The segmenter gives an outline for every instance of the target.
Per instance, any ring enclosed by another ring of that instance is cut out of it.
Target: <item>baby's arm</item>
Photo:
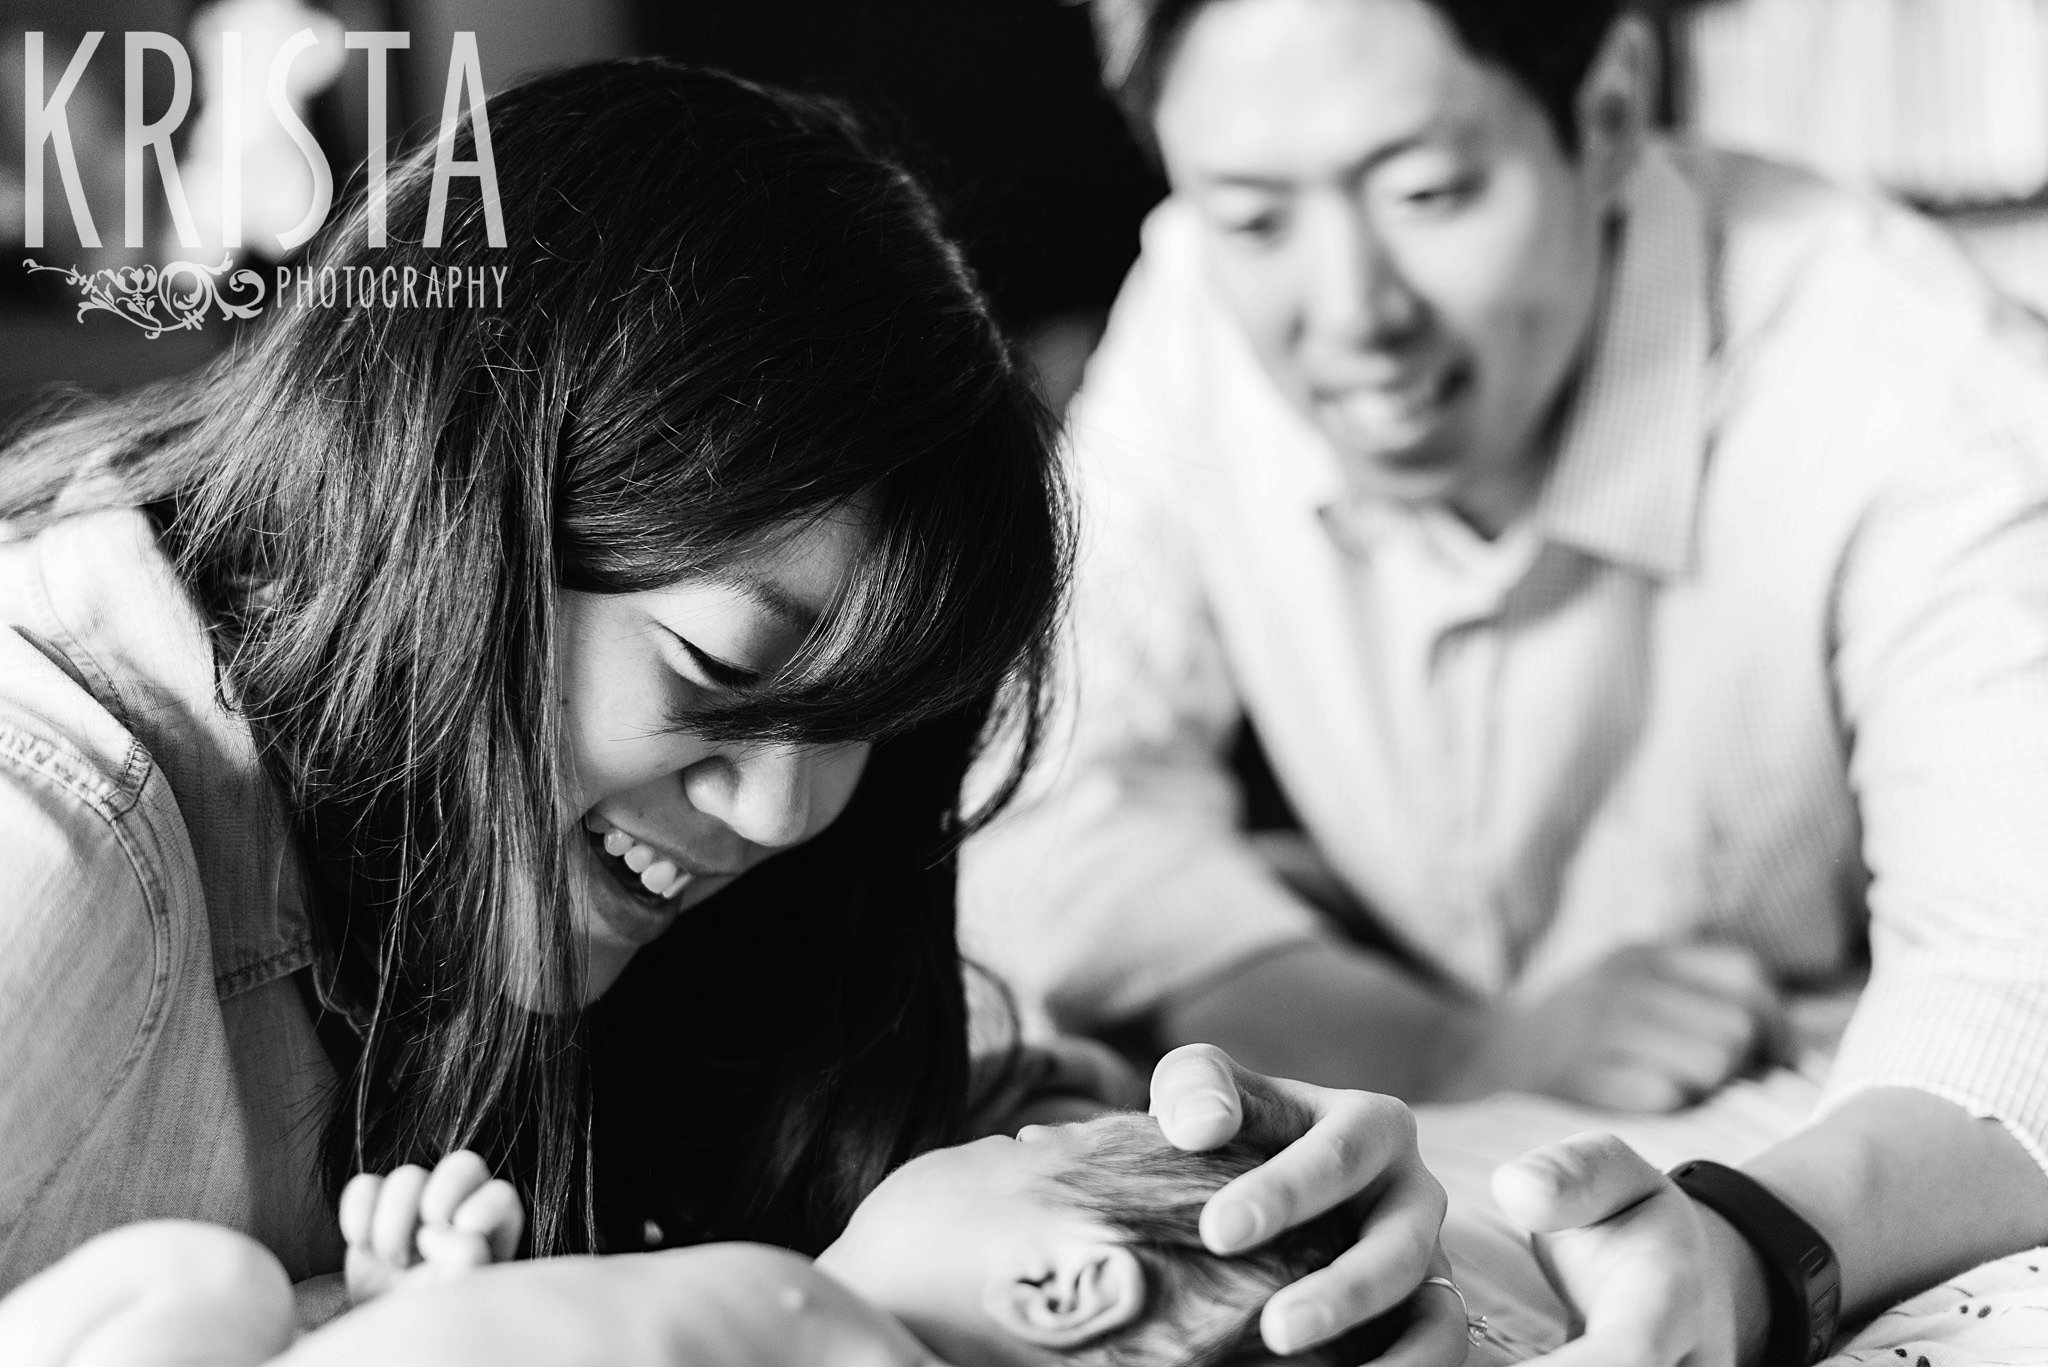
[[[515,1255],[523,1229],[523,1209],[515,1190],[505,1181],[492,1179],[482,1158],[461,1149],[442,1159],[431,1173],[415,1165],[406,1165],[385,1176],[361,1173],[344,1188],[338,1218],[347,1248],[345,1274],[350,1301],[357,1304],[400,1287],[447,1281],[489,1263],[508,1261]]]
[[[267,1362],[291,1343],[295,1332],[290,1283],[275,1256],[247,1236],[224,1228],[185,1221],[161,1221],[129,1225],[98,1235],[0,1300],[0,1361],[14,1367],[246,1367]]]

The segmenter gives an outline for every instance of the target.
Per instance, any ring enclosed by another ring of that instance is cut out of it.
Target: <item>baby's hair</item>
[[[1223,1257],[1207,1251],[1197,1230],[1201,1209],[1215,1190],[1272,1156],[1240,1138],[1207,1152],[1187,1153],[1170,1146],[1152,1117],[1136,1113],[1106,1118],[1081,1128],[1090,1141],[1086,1159],[1055,1174],[1056,1197],[1109,1227],[1138,1260],[1145,1274],[1145,1306],[1129,1324],[1064,1354],[1076,1367],[1237,1367],[1284,1362],[1287,1367],[1350,1367],[1382,1352],[1398,1327],[1375,1322],[1318,1348],[1279,1360],[1263,1346],[1259,1313],[1272,1292],[1328,1264],[1357,1240],[1361,1222],[1356,1211],[1343,1205],[1281,1234],[1241,1256]]]

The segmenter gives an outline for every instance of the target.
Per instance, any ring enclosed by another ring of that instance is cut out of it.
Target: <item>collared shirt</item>
[[[340,1268],[341,1246],[319,1175],[318,1148],[336,1082],[291,975],[311,962],[311,939],[286,822],[246,727],[220,704],[210,642],[141,514],[126,510],[76,517],[0,548],[0,1294],[102,1230],[138,1219],[180,1217],[232,1226],[265,1242],[295,1279]]]
[[[1484,546],[1443,515],[1348,501],[1335,453],[1270,381],[1205,282],[1202,235],[1187,204],[1158,208],[1069,421],[1083,521],[1064,720],[1026,800],[964,852],[963,931],[969,950],[1008,979],[1028,1009],[1072,1029],[1126,1020],[1249,959],[1326,933],[1248,847],[1224,754],[1240,714],[1250,715],[1291,802],[1326,860],[1398,941],[1477,994],[1536,993],[1627,943],[1707,936],[1750,944],[1787,980],[1824,983],[1855,973],[1868,946],[1871,980],[1836,1058],[1832,1095],[1874,1085],[1918,1085],[2007,1122],[2038,1158],[2048,1158],[2048,345],[2039,323],[1997,297],[1938,231],[1903,211],[1757,160],[1654,147],[1631,179],[1613,280],[1543,488],[1504,546]]]

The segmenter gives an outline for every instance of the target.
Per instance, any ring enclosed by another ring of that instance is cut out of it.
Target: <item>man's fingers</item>
[[[1768,968],[1754,951],[1742,946],[1723,943],[1691,942],[1664,947],[1653,961],[1658,975],[1731,1001],[1749,1012],[1758,1024],[1763,1041],[1778,1053],[1766,1053],[1771,1057],[1778,1057],[1789,1034],[1784,996]]]
[[[1665,1032],[1712,1043],[1724,1055],[1741,1064],[1754,1052],[1764,1028],[1764,1020],[1747,1004],[1711,993],[1674,984],[1674,990],[1650,993],[1642,1002],[1642,1012],[1646,1019]]]
[[[1473,1343],[1469,1335],[1463,1296],[1437,1283],[1424,1283],[1412,1290],[1397,1312],[1401,1318],[1396,1339],[1382,1347],[1386,1326],[1374,1326],[1367,1336],[1340,1339],[1325,1345],[1325,1354],[1332,1350],[1347,1356],[1342,1361],[1370,1361],[1373,1367],[1462,1367]],[[1450,1260],[1439,1249],[1427,1268],[1429,1275],[1450,1279]]]
[[[1671,1258],[1672,1202],[1688,1217],[1686,1198],[1665,1182],[1658,1193],[1609,1221],[1594,1226],[1542,1236],[1532,1241],[1553,1287],[1573,1312],[1574,1338],[1560,1353],[1540,1359],[1549,1367],[1577,1362],[1582,1367],[1734,1367],[1715,1358],[1713,1341],[1700,1337],[1701,1317],[1726,1319],[1702,1308],[1709,1291],[1694,1260]],[[1569,1264],[1575,1274],[1559,1276]]]
[[[1320,1343],[1389,1309],[1411,1293],[1439,1254],[1437,1239],[1447,1201],[1440,1185],[1415,1158],[1415,1121],[1409,1109],[1394,1098],[1363,1092],[1322,1089],[1250,1073],[1213,1046],[1192,1045],[1170,1052],[1154,1070],[1152,1110],[1171,1142],[1184,1149],[1212,1148],[1240,1132],[1278,1153],[1220,1189],[1206,1204],[1199,1224],[1208,1249],[1224,1256],[1240,1252],[1379,1186],[1360,1242],[1325,1268],[1276,1293],[1262,1312],[1262,1334],[1269,1347],[1286,1354]],[[1425,1319],[1416,1339],[1415,1367],[1437,1367],[1440,1336]]]
[[[1618,1071],[1637,1069],[1655,1073],[1676,1085],[1678,1103],[1683,1104],[1713,1092],[1738,1072],[1747,1058],[1747,1050],[1732,1051],[1719,1040],[1700,1037],[1659,1023],[1647,1023],[1635,1029],[1627,1039],[1613,1042],[1597,1062]]]
[[[1152,1076],[1150,1110],[1169,1142],[1181,1150],[1198,1151],[1216,1148],[1238,1133],[1244,1113],[1236,1065],[1222,1050],[1208,1044],[1189,1044],[1169,1052],[1156,1065]]]
[[[1542,1367],[1662,1367],[1657,1361],[1653,1345],[1642,1335],[1610,1330],[1599,1334],[1584,1334],[1553,1351],[1531,1360]]]
[[[1587,1132],[1532,1151],[1494,1170],[1491,1183],[1496,1200],[1514,1223],[1531,1233],[1547,1233],[1593,1225],[1630,1208],[1662,1189],[1663,1176],[1620,1139],[1607,1133]]]
[[[1737,1071],[1741,1058],[1731,1055],[1718,1043],[1649,1026],[1637,1032],[1637,1036],[1613,1052],[1618,1066],[1632,1066],[1656,1072],[1676,1085],[1681,1105],[1714,1091]]]
[[[1713,1276],[1696,1208],[1672,1183],[1612,1135],[1583,1134],[1535,1151],[1495,1171],[1492,1187],[1509,1219],[1538,1236],[1531,1240],[1543,1271],[1573,1315],[1574,1338],[1565,1347],[1539,1360],[1549,1367],[1730,1367],[1729,1311]]]
[[[1322,1093],[1323,1108],[1312,1126],[1265,1163],[1232,1180],[1209,1199],[1200,1221],[1204,1242],[1214,1253],[1235,1254],[1362,1193],[1396,1164],[1403,1163],[1415,1152],[1415,1120],[1407,1107],[1391,1097],[1364,1092],[1330,1091]],[[1441,1219],[1441,1187],[1435,1189]]]
[[[1443,1286],[1431,1284],[1417,1287],[1408,1298],[1410,1319],[1397,1340],[1373,1361],[1373,1367],[1462,1367],[1470,1350],[1466,1307],[1459,1296]],[[1439,1253],[1429,1268],[1430,1275],[1451,1276],[1450,1262]]]
[[[428,1178],[420,1199],[420,1219],[426,1223],[447,1225],[452,1222],[455,1211],[467,1198],[491,1180],[488,1166],[480,1156],[468,1150],[458,1150],[447,1155],[437,1164]]]
[[[1758,955],[1746,946],[1726,942],[1694,940],[1656,946],[1648,961],[1658,974],[1732,998],[1753,999],[1776,994],[1771,975]]]
[[[384,1178],[372,1218],[370,1245],[389,1267],[401,1269],[415,1263],[414,1236],[419,1223],[420,1200],[428,1175],[424,1168],[409,1164],[396,1169]]]
[[[1182,1045],[1164,1057],[1154,1069],[1151,1111],[1174,1146],[1187,1150],[1212,1149],[1238,1134],[1265,1150],[1276,1150],[1303,1134],[1327,1108],[1328,1099],[1354,1094],[1261,1075],[1237,1064],[1226,1052],[1210,1044]]]
[[[1660,1069],[1631,1059],[1610,1061],[1576,1081],[1571,1090],[1572,1098],[1601,1109],[1644,1114],[1665,1114],[1682,1108],[1689,1099],[1687,1089]]]
[[[1418,1163],[1402,1169],[1370,1211],[1362,1239],[1327,1266],[1276,1292],[1261,1314],[1262,1333],[1269,1347],[1284,1353],[1300,1351],[1388,1311],[1407,1298],[1441,1258],[1437,1239],[1447,1204],[1442,1187]]]

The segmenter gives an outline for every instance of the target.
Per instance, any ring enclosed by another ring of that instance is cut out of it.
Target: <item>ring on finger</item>
[[[1423,1279],[1421,1286],[1438,1286],[1448,1290],[1458,1299],[1465,1324],[1468,1341],[1474,1345],[1496,1341],[1486,1316],[1472,1314],[1467,1299],[1462,1291],[1450,1277],[1434,1275]]]

